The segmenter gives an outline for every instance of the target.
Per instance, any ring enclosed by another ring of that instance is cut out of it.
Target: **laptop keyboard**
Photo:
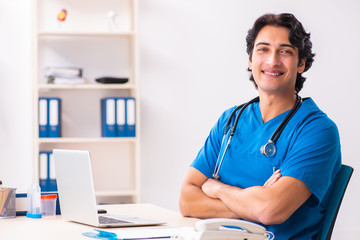
[[[123,220],[116,219],[102,216],[98,216],[99,220],[99,223],[102,224],[110,224],[125,223],[131,223],[131,222]]]

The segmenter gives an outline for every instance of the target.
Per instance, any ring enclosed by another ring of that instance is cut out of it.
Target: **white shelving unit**
[[[39,151],[50,151],[55,148],[87,150],[91,152],[94,183],[98,202],[138,202],[140,193],[139,176],[139,162],[140,116],[138,66],[137,21],[137,0],[33,0],[33,123],[34,134],[33,141],[33,170],[34,182],[39,181]],[[101,137],[101,121],[100,100],[105,97],[136,97],[136,137],[125,137],[107,138]],[[62,136],[58,138],[39,138],[38,127],[38,97],[61,97],[61,118]],[[46,66],[74,67],[82,67],[86,83],[75,85],[58,85],[46,83],[44,75]],[[96,77],[108,76],[129,77],[128,83],[122,84],[102,84],[94,82]],[[63,23],[57,20],[57,15],[62,9],[66,9],[69,14]],[[112,22],[108,17],[109,10],[118,15]]]

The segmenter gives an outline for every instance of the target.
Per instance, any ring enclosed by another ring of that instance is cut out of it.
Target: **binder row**
[[[101,121],[102,137],[135,137],[136,127],[136,109],[135,98],[129,97],[109,97],[101,99]]]
[[[101,99],[101,133],[102,137],[135,137],[136,127],[136,107],[135,98],[131,97],[109,97]],[[39,138],[54,138],[61,137],[61,99],[54,97],[39,97]]]
[[[40,138],[45,137],[52,137],[56,138],[61,136],[61,122],[60,118],[61,114],[61,102],[60,98],[50,97],[52,98],[40,97],[39,100],[39,136]]]
[[[39,154],[39,184],[41,188],[41,192],[57,191],[57,184],[56,179],[54,162],[53,155],[52,151],[40,151]]]

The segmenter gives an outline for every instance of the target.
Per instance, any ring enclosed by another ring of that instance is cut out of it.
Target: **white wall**
[[[311,96],[324,111],[337,123],[341,135],[343,162],[354,167],[355,171],[343,203],[334,232],[334,239],[356,239],[355,233],[360,234],[360,228],[352,216],[359,216],[360,191],[356,186],[360,183],[359,174],[360,165],[357,159],[357,140],[360,135],[358,91],[360,83],[357,72],[359,64],[357,59],[360,54],[357,42],[360,38],[360,17],[359,13],[360,3],[356,1],[318,1],[306,0],[294,2],[285,0],[268,1],[208,0],[186,1],[148,0],[140,3],[141,98],[142,104],[142,173],[143,201],[151,202],[177,210],[179,190],[188,167],[203,143],[210,129],[224,109],[248,100],[257,94],[251,82],[248,81],[246,47],[245,38],[248,30],[258,16],[268,12],[293,12],[312,35],[313,48],[317,55],[313,66],[306,75],[308,79],[301,93],[302,96]]]
[[[11,186],[16,187],[24,191],[32,180],[32,159],[32,121],[31,68],[31,1],[21,0],[12,1],[0,0],[0,34],[1,38],[0,43],[0,98],[0,178],[5,186]]]
[[[359,174],[360,165],[357,160],[357,141],[360,133],[357,121],[359,116],[358,109],[357,91],[360,86],[357,59],[360,54],[357,42],[360,37],[359,25],[360,19],[358,12],[360,5],[357,1],[346,0],[333,2],[322,0],[315,1],[305,0],[298,2],[282,0],[270,1],[208,0],[184,1],[154,0],[139,0],[140,46],[140,58],[142,143],[142,200],[177,210],[179,190],[188,167],[203,143],[210,129],[224,109],[246,101],[257,94],[252,84],[248,80],[245,38],[247,31],[258,16],[267,12],[293,12],[312,34],[313,48],[317,55],[314,65],[306,75],[308,79],[300,95],[311,96],[317,103],[338,125],[341,136],[343,156],[343,162],[354,167],[355,171],[342,205],[332,239],[355,239],[360,230],[354,216],[359,216],[360,210],[358,205],[360,193],[356,185],[360,183]],[[0,43],[0,114],[0,177],[7,185],[16,186],[23,192],[31,180],[31,126],[31,11],[30,0],[5,1],[0,0],[0,30],[2,37]]]

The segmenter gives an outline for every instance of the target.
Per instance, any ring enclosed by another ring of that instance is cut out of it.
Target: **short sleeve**
[[[204,146],[200,150],[194,161],[192,162],[191,166],[195,168],[209,178],[211,178],[213,173],[218,156],[221,148],[221,144],[223,137],[224,129],[227,121],[230,114],[234,108],[232,108],[225,111],[220,117],[214,126],[211,130],[206,140]]]
[[[312,193],[312,201],[311,205],[316,205],[321,202],[331,184],[340,168],[341,164],[341,155],[339,134],[336,125],[331,120],[326,117],[320,117],[312,120],[306,124],[300,129],[298,129],[299,132],[284,161],[281,167],[282,176],[290,176],[303,181]]]

